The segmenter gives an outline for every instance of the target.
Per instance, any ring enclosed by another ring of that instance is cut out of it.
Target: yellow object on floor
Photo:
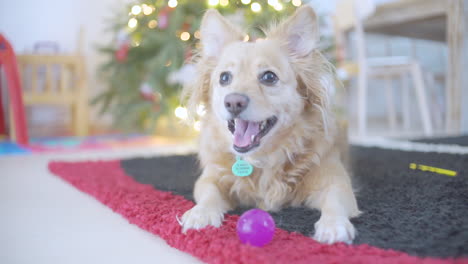
[[[434,172],[440,174],[442,174],[448,176],[452,176],[452,177],[457,175],[457,172],[452,170],[444,169],[430,166],[413,163],[410,163],[409,168],[414,170],[418,169],[423,171],[427,171]]]

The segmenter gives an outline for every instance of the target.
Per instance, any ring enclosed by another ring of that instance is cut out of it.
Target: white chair
[[[341,64],[345,70],[348,69],[348,74],[357,74],[358,90],[357,94],[358,100],[357,104],[358,136],[362,137],[367,134],[367,101],[368,79],[373,78],[385,79],[385,85],[388,122],[391,130],[395,133],[397,123],[395,101],[391,79],[396,77],[400,79],[402,84],[402,101],[403,127],[408,131],[410,126],[410,99],[408,83],[408,75],[412,78],[419,110],[423,126],[423,131],[426,136],[432,135],[433,129],[428,105],[423,71],[420,64],[411,58],[405,57],[391,57],[367,58],[366,53],[366,46],[363,25],[363,21],[375,11],[375,4],[373,0],[343,0],[338,3],[334,20],[335,24],[336,38],[339,55],[343,59],[343,50],[346,45],[344,36],[350,29],[354,29],[356,37],[355,42],[357,57],[357,63],[355,63],[354,72],[349,72],[349,65]],[[337,69],[340,71],[340,64]]]

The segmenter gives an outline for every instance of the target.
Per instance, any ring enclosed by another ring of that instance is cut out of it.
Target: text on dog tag
[[[239,157],[236,157],[237,161],[233,164],[232,169],[233,174],[240,177],[243,177],[251,175],[253,171],[253,166],[249,163],[247,161],[243,160]]]

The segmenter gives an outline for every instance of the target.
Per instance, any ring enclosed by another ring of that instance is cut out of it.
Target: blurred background
[[[300,5],[311,5],[319,15],[321,34],[320,48],[335,66],[339,81],[330,92],[334,99],[335,113],[352,138],[386,137],[407,138],[430,137],[464,134],[468,131],[468,108],[467,76],[467,2],[463,0],[309,0],[142,0],[138,1],[124,0],[45,0],[41,1],[17,0],[0,2],[0,65],[2,69],[0,77],[0,153],[29,152],[83,148],[99,148],[192,142],[201,127],[198,120],[189,127],[181,122],[188,117],[186,110],[179,102],[180,87],[193,73],[192,65],[183,65],[192,57],[192,50],[198,46],[200,18],[206,8],[216,8],[234,22],[246,29],[245,41],[255,41],[263,36],[260,27],[289,15]],[[205,113],[202,105],[197,112],[200,117]]]

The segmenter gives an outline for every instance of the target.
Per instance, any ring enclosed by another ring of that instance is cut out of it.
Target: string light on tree
[[[153,29],[157,27],[157,21],[155,20],[150,20],[148,23],[148,27],[151,29]]]
[[[297,7],[298,7],[302,5],[302,1],[300,0],[292,0],[292,4]]]
[[[279,11],[283,10],[283,5],[280,3],[276,3],[278,4],[274,5],[275,10]]]
[[[174,112],[175,116],[179,118],[179,119],[186,120],[188,117],[188,113],[186,108],[184,107],[178,106],[175,110]]]
[[[274,7],[276,5],[279,3],[278,0],[268,0],[268,4]]]
[[[132,29],[133,29],[134,27],[135,29],[138,24],[138,20],[136,18],[132,18],[130,19],[129,19],[128,23],[128,27]]]
[[[183,41],[188,41],[190,38],[190,33],[188,32],[182,32],[180,36],[180,39]]]
[[[251,3],[251,0],[241,0],[241,2],[245,5],[247,5]]]
[[[154,11],[154,7],[149,6],[145,4],[142,5],[143,10],[143,14],[145,15],[149,15]]]
[[[194,36],[196,39],[200,39],[201,35],[199,30],[198,30],[194,32]]]
[[[176,0],[169,0],[168,2],[168,6],[172,8],[174,8],[178,5],[178,1]]]
[[[257,13],[261,11],[262,9],[261,5],[259,3],[255,2],[251,4],[251,9],[252,11]]]
[[[245,35],[244,39],[243,40],[244,42],[248,42],[250,38],[249,35]]]
[[[131,8],[131,12],[133,15],[137,15],[141,13],[142,9],[139,5],[135,5]]]
[[[213,6],[213,7],[218,5],[219,4],[219,0],[208,0],[208,4],[209,6]]]

